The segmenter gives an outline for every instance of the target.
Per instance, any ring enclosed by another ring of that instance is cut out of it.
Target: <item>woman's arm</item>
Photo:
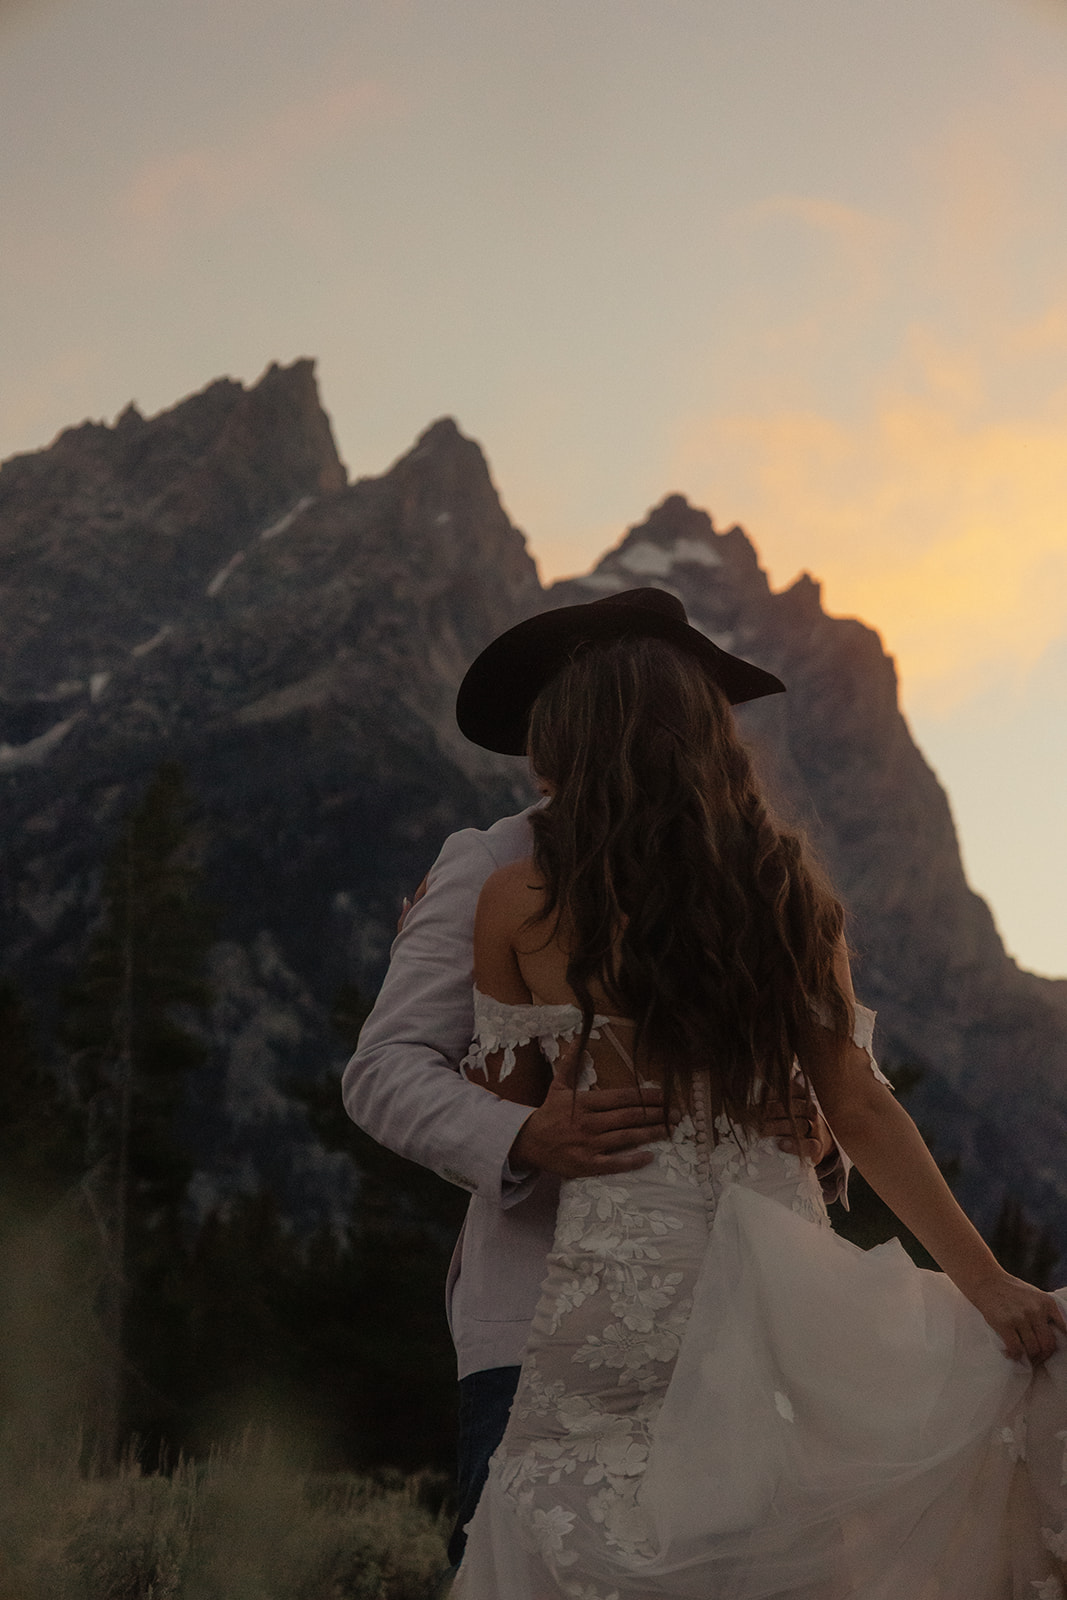
[[[533,999],[519,968],[513,941],[526,916],[522,907],[516,905],[516,867],[504,867],[489,877],[482,889],[475,916],[473,977],[475,986],[483,994],[506,1004],[530,1005]],[[470,1081],[481,1084],[502,1099],[528,1106],[541,1106],[551,1082],[551,1070],[535,1040],[513,1047],[514,1064],[508,1068],[503,1048],[484,1056],[485,1078],[479,1073],[470,1074]],[[519,878],[524,864],[519,864]]]
[[[956,1201],[913,1122],[886,1087],[873,1076],[867,1054],[850,1041],[833,1034],[812,1019],[809,1038],[799,1055],[834,1133],[868,1183],[918,1239],[1004,1341],[1006,1354],[1016,1359],[1044,1360],[1056,1347],[1055,1327],[1067,1332],[1063,1314],[1056,1299],[1004,1271]]]

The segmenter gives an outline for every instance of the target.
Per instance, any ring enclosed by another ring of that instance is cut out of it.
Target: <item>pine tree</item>
[[[449,1259],[470,1197],[424,1168],[379,1145],[349,1120],[342,1104],[336,1071],[311,1082],[291,1083],[288,1090],[304,1104],[311,1126],[325,1149],[345,1152],[358,1170],[359,1185],[343,1240],[313,1240],[302,1279],[304,1315],[293,1323],[294,1343],[304,1354],[308,1375],[318,1378],[316,1405],[333,1396],[334,1436],[361,1466],[393,1465],[406,1470],[450,1466],[455,1430],[455,1357],[444,1314],[443,1288]],[[353,1050],[370,1007],[354,986],[345,984],[336,997],[331,1020],[346,1048]]]
[[[989,1244],[1000,1265],[1013,1274],[1043,1289],[1048,1288],[1061,1253],[1058,1245],[1048,1230],[1030,1220],[1017,1197],[1009,1193],[1005,1195]]]
[[[76,1105],[47,1060],[29,1012],[13,980],[0,979],[0,1468],[15,1475],[53,1450],[69,1451],[99,1380],[99,1348],[90,1307],[100,1274],[99,1252],[82,1203],[84,1126]]]
[[[32,1018],[13,979],[0,978],[0,1040],[3,1045],[0,1072],[0,1216],[15,1212],[36,1217],[56,1203],[83,1174],[84,1124],[73,1098],[66,1093],[45,1059]]]
[[[166,1400],[147,1372],[165,1370],[159,1358],[172,1335],[167,1304],[183,1254],[182,1210],[192,1165],[179,1140],[178,1125],[188,1076],[204,1059],[204,1046],[188,1024],[188,1012],[203,1008],[209,997],[203,974],[213,921],[200,893],[189,801],[181,768],[171,762],[160,766],[144,797],[129,816],[102,874],[102,921],[66,999],[65,1040],[71,1050],[87,1116],[91,1179],[87,1190],[106,1249],[108,1271],[99,1309],[104,1335],[113,1353],[111,1391],[104,1402],[98,1432],[100,1455],[113,1458],[124,1428],[166,1410]]]

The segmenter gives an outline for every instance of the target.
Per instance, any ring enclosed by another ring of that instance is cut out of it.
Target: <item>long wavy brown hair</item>
[[[547,890],[542,922],[568,951],[567,981],[582,1009],[584,1050],[599,1002],[636,1022],[634,1054],[656,1066],[666,1102],[688,1103],[694,1074],[709,1072],[713,1110],[738,1129],[757,1125],[761,1082],[787,1104],[794,1061],[815,1013],[838,1034],[852,1033],[852,1006],[835,973],[834,956],[843,932],[843,908],[799,836],[776,825],[767,807],[724,695],[696,659],[658,639],[629,637],[582,647],[538,697],[531,714],[529,750],[533,770],[555,790],[546,805],[533,813],[534,858]]]

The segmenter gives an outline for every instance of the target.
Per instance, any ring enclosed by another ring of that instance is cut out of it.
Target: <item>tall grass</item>
[[[93,1443],[114,1356],[100,1336],[92,1304],[101,1271],[92,1233],[76,1209],[61,1206],[34,1218],[0,1211],[0,1600],[427,1600],[444,1565],[446,1531],[439,1510],[444,1484],[438,1479],[315,1474],[294,1463],[313,1457],[313,1437],[287,1451],[277,1441],[301,1432],[264,1416],[236,1444],[201,1461],[182,1460],[171,1471],[143,1472],[132,1455],[116,1469]]]
[[[143,1473],[132,1462],[110,1476],[85,1475],[76,1465],[42,1461],[15,1474],[0,1467],[0,1600],[427,1600],[445,1563],[445,1525],[426,1503],[426,1486],[417,1479],[385,1481],[350,1475],[318,1475],[296,1471],[267,1440],[246,1438],[240,1445],[203,1463],[181,1462],[171,1473]]]

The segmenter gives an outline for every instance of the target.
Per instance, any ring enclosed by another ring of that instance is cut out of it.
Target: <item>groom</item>
[[[663,1136],[662,1103],[657,1090],[591,1090],[576,1098],[564,1076],[556,1079],[540,1108],[499,1100],[458,1073],[474,1032],[471,972],[475,910],[482,886],[492,871],[532,853],[531,808],[482,830],[466,829],[448,837],[392,947],[389,971],[342,1080],[347,1114],[377,1141],[470,1192],[471,1200],[448,1273],[445,1299],[459,1367],[458,1516],[448,1555],[457,1564],[492,1455],[504,1432],[554,1230],[560,1179],[624,1172],[653,1159],[644,1147]],[[467,674],[457,711],[463,730],[487,747],[512,753],[525,747],[523,716],[559,661],[559,652],[611,632],[654,633],[706,657],[711,650],[724,659],[721,680],[733,702],[782,689],[778,680],[728,655],[689,626],[681,602],[662,590],[635,590],[535,617],[494,642]],[[828,1199],[840,1192],[843,1165],[816,1107],[798,1092],[794,1100],[795,1126],[807,1124],[810,1136],[797,1142],[784,1108],[771,1108],[764,1131],[818,1164]],[[498,652],[505,645],[517,667],[508,680],[521,701],[516,725],[503,727]]]

